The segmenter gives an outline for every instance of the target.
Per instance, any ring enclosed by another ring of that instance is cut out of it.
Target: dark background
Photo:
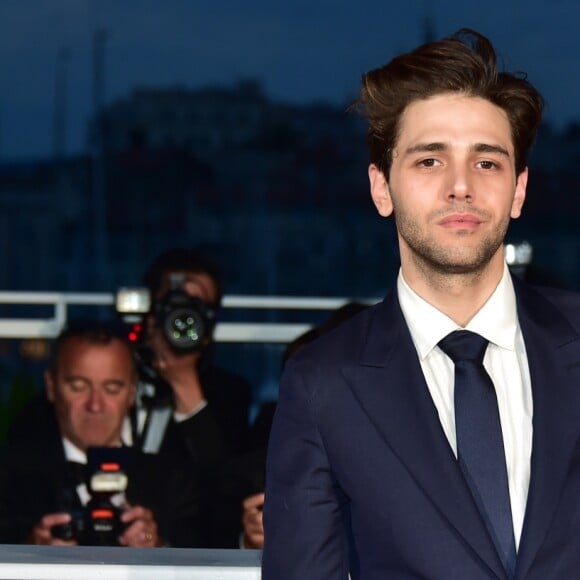
[[[507,70],[525,70],[547,99],[546,119],[530,161],[531,174],[524,216],[512,224],[508,241],[531,243],[534,254],[527,276],[535,281],[580,290],[579,184],[580,176],[580,77],[578,73],[580,5],[574,0],[494,0],[481,4],[414,0],[399,4],[381,1],[354,2],[314,0],[283,3],[170,0],[1,0],[0,13],[0,289],[22,291],[113,292],[118,286],[139,284],[146,265],[158,252],[177,245],[201,245],[222,266],[226,294],[328,296],[352,299],[381,298],[392,282],[399,264],[392,222],[379,219],[370,200],[366,175],[367,161],[363,123],[345,110],[357,94],[362,73],[423,42],[468,26],[480,30],[493,41]],[[253,382],[257,401],[275,396],[282,345],[221,345],[215,354],[222,363],[245,374]],[[6,392],[3,413],[14,407],[9,399],[38,387],[46,351],[22,342],[0,341],[0,378]],[[291,314],[226,312],[226,319],[294,320]],[[5,306],[0,316],[13,315]]]

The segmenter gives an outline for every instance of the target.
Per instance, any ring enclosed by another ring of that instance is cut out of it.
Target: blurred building
[[[198,159],[212,161],[223,149],[239,147],[257,138],[270,124],[270,103],[263,94],[259,81],[244,80],[230,88],[210,87],[194,91],[183,88],[165,89],[137,89],[127,98],[112,103],[103,114],[104,138],[105,149],[110,152],[123,152],[135,147],[153,150],[174,149],[184,149]]]
[[[368,194],[365,124],[345,107],[316,104],[299,106],[270,100],[256,80],[243,80],[229,87],[140,89],[106,107],[98,121],[102,130],[102,155],[35,164],[0,166],[0,239],[7,250],[0,266],[0,284],[4,289],[113,290],[119,285],[139,283],[142,271],[152,256],[169,246],[203,244],[218,260],[223,270],[228,293],[370,296],[382,295],[399,265],[392,221],[378,218]],[[580,131],[575,124],[561,131],[544,126],[531,158],[532,171],[524,216],[512,224],[512,241],[528,241],[533,245],[535,264],[561,285],[580,288],[580,250],[576,227],[580,205],[578,159],[580,148]],[[101,190],[96,192],[95,172],[103,169]]]

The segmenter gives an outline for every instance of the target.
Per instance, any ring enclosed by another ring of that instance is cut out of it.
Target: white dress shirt
[[[484,365],[495,386],[505,449],[509,489],[516,547],[519,546],[529,486],[532,439],[532,422],[533,408],[530,377],[525,346],[517,317],[516,300],[512,281],[506,264],[502,278],[493,294],[464,329],[478,333],[489,341],[484,360]],[[453,451],[457,455],[454,408],[454,363],[436,344],[450,332],[461,329],[456,323],[416,294],[409,286],[399,271],[397,286],[399,302],[420,360],[423,372],[443,429]]]

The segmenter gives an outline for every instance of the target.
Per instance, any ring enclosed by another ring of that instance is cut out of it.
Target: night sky
[[[489,0],[485,2],[407,0],[399,4],[385,0],[295,0],[287,2],[255,0],[0,0],[0,161],[51,156],[53,144],[54,86],[59,52],[68,51],[66,70],[67,82],[66,153],[73,154],[85,150],[85,125],[92,108],[91,46],[95,29],[106,29],[106,61],[105,92],[106,102],[129,94],[136,87],[182,86],[192,88],[213,84],[228,86],[244,76],[262,79],[266,94],[273,99],[301,103],[324,100],[341,106],[357,94],[361,73],[422,42],[424,21],[430,18],[436,37],[445,36],[464,26],[474,27],[492,39],[508,70],[526,70],[530,80],[543,92],[548,104],[547,119],[559,128],[573,119],[580,120],[580,33],[580,2],[576,0]]]

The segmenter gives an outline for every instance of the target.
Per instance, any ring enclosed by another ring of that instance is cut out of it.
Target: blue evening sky
[[[578,106],[580,102],[580,2],[576,0],[488,0],[484,2],[409,0],[397,3],[386,0],[267,0],[0,0],[0,160],[51,156],[53,144],[54,86],[59,51],[68,50],[67,79],[66,152],[75,154],[85,149],[86,122],[92,108],[92,78],[91,49],[94,30],[100,27],[107,30],[105,90],[106,101],[127,95],[136,87],[174,86],[201,87],[210,83],[228,86],[241,77],[261,78],[267,95],[275,99],[301,103],[317,100],[342,105],[357,93],[361,73],[422,42],[424,18],[430,17],[437,37],[445,36],[464,26],[476,28],[491,38],[509,70],[526,70],[532,83],[542,90],[548,103],[547,118],[558,127],[580,117]]]

